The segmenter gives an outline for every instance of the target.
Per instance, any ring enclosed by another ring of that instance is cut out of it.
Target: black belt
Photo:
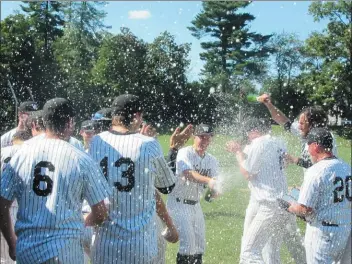
[[[193,205],[197,204],[198,202],[199,201],[184,199],[176,198],[176,201],[179,202],[183,202],[184,204]]]
[[[325,226],[329,226],[338,227],[338,224],[330,223],[332,222],[322,221],[322,225]]]

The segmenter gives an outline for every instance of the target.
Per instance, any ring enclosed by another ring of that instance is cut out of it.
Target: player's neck
[[[112,128],[112,130],[117,132],[120,133],[127,133],[131,131],[126,127],[118,125],[116,126],[113,125]]]
[[[317,158],[316,159],[316,163],[322,160],[334,157],[334,155],[330,152],[325,152],[320,154],[319,154]]]
[[[57,139],[66,140],[67,136],[63,134],[60,133],[60,134],[55,133],[49,130],[46,130],[45,135],[46,138],[51,139]]]

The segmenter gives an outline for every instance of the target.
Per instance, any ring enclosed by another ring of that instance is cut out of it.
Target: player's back
[[[16,250],[19,259],[27,263],[36,263],[54,256],[60,250],[67,250],[73,242],[80,238],[83,227],[83,221],[81,213],[82,201],[91,190],[90,181],[86,179],[87,171],[93,168],[88,166],[92,163],[92,159],[86,154],[78,150],[65,141],[57,139],[41,139],[25,145],[13,156],[4,173],[12,182],[8,187],[10,195],[14,195],[18,202],[19,208],[15,228],[18,239]],[[98,166],[94,167],[99,170]]]
[[[91,143],[89,153],[101,166],[110,186],[113,188],[113,194],[110,198],[109,215],[111,222],[107,222],[102,225],[97,236],[95,246],[97,247],[94,256],[94,263],[147,263],[152,257],[156,255],[156,232],[154,224],[156,215],[155,200],[155,187],[164,188],[172,186],[175,181],[175,177],[168,167],[161,150],[159,143],[153,138],[144,136],[138,133],[122,134],[112,131],[106,131],[94,137]],[[109,253],[112,247],[115,253]]]
[[[305,178],[308,177],[314,177],[314,183],[310,186],[319,194],[315,209],[315,219],[319,224],[323,221],[340,225],[351,225],[352,193],[352,185],[351,166],[343,161],[336,158],[330,159],[322,160],[315,164],[307,170]]]
[[[286,147],[283,141],[269,135],[267,135],[253,140],[253,141],[248,148],[248,156],[245,162],[246,166],[249,170],[249,173],[253,175],[250,179],[251,184],[254,188],[252,189],[252,194],[255,195],[255,199],[259,201],[266,201],[275,202],[277,198],[282,197],[287,191],[287,181],[284,172],[284,154],[286,151]]]

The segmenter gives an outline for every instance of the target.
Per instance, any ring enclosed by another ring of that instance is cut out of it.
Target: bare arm
[[[257,98],[258,101],[263,103],[268,109],[271,115],[272,119],[280,125],[283,125],[290,121],[277,107],[272,104],[270,97],[268,94],[263,94]]]
[[[175,226],[170,215],[169,215],[164,202],[163,201],[158,191],[155,191],[156,203],[156,211],[158,216],[165,224],[168,230],[168,235],[166,239],[168,241],[172,243],[176,243],[178,240],[179,239],[177,231]]]
[[[207,184],[210,189],[214,189],[215,187],[215,179],[207,176],[204,176],[193,170],[187,170],[183,171],[183,174],[187,180],[198,183],[203,184]]]
[[[15,252],[17,237],[15,233],[14,228],[10,214],[10,208],[13,202],[0,197],[0,228],[3,235],[8,244],[9,248],[9,254],[12,260],[16,260]]]
[[[91,210],[92,210],[85,219],[85,226],[93,226],[102,224],[108,217],[108,210],[104,202],[105,201],[102,201],[98,203],[92,206],[91,205]]]
[[[245,159],[245,156],[241,149],[242,148],[240,143],[235,141],[231,141],[226,143],[226,150],[229,152],[236,154],[236,159],[239,165],[241,174],[243,175],[246,180],[249,180],[250,176],[249,172],[245,169],[242,165]]]

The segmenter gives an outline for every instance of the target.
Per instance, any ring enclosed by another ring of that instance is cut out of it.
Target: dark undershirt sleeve
[[[168,156],[167,154],[166,160],[170,168],[173,172],[175,175],[176,171],[176,159],[178,151],[177,149],[169,149]]]

